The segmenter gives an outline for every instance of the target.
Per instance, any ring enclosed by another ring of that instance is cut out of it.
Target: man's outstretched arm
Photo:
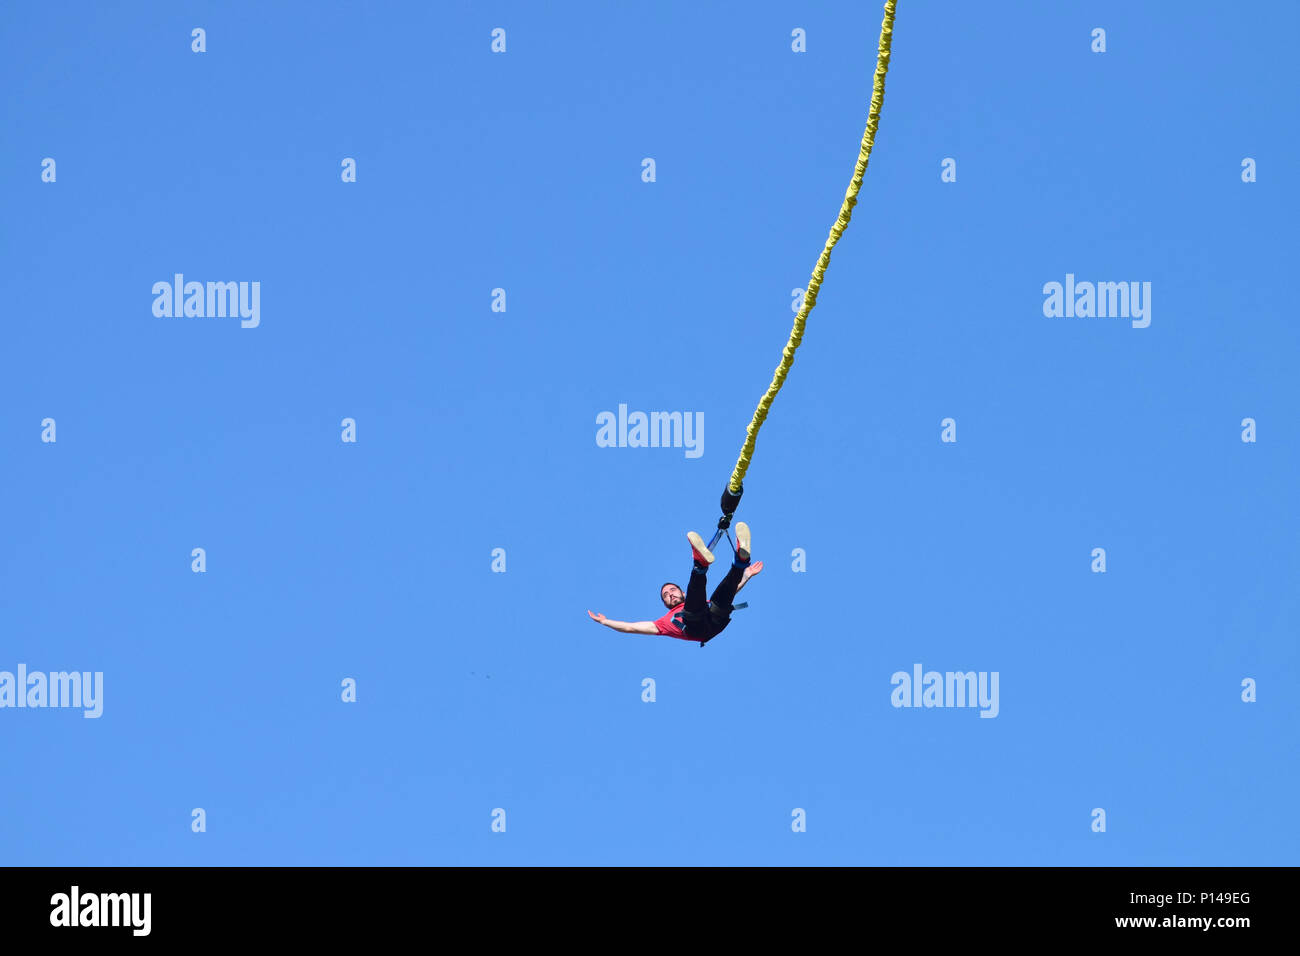
[[[658,630],[653,621],[629,622],[616,621],[608,618],[603,614],[596,614],[589,610],[588,614],[595,621],[617,631],[625,633],[650,634],[659,634]]]

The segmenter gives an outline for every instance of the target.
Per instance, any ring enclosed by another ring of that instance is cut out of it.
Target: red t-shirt
[[[667,613],[654,622],[659,634],[679,639],[686,640],[698,641],[698,638],[687,636],[684,632],[684,625],[683,616],[685,606],[684,602],[670,609]]]

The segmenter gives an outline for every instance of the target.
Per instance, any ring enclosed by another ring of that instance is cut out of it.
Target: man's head
[[[661,588],[661,599],[666,607],[670,609],[684,602],[683,593],[679,586],[670,582],[664,584]]]

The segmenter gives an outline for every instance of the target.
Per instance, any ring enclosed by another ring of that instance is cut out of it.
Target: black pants
[[[690,575],[683,614],[683,630],[687,637],[705,643],[721,632],[728,625],[733,607],[733,600],[743,576],[744,568],[733,565],[714,591],[710,602],[705,599],[707,583],[705,573],[693,569]]]

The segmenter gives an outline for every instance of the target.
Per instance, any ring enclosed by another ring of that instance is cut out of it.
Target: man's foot
[[[688,539],[692,546],[693,552],[693,559],[696,565],[707,567],[714,561],[714,556],[708,548],[700,535],[693,531],[688,533]]]
[[[745,522],[736,522],[735,531],[737,550],[737,558],[740,563],[747,563],[750,559],[750,549],[751,541],[750,530],[748,526]]]

